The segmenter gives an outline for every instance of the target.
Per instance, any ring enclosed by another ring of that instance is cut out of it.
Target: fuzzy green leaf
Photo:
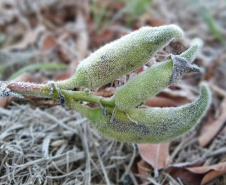
[[[201,39],[195,39],[189,49],[183,53],[179,56],[171,56],[172,59],[164,62],[158,63],[154,65],[131,80],[124,85],[117,89],[114,95],[116,104],[119,109],[124,110],[129,109],[136,106],[145,101],[157,95],[160,91],[164,89],[170,85],[175,83],[187,72],[197,72],[200,70],[194,65],[189,64],[195,57],[198,51],[202,44]]]
[[[174,25],[165,25],[167,26],[153,27],[144,27],[125,36],[102,47],[96,51],[87,58],[82,61],[77,68],[77,71],[71,79],[61,82],[57,82],[58,87],[62,89],[71,89],[82,86],[87,88],[92,89],[102,86],[116,79],[129,72],[138,68],[147,62],[158,50],[166,45],[174,38],[182,38],[183,32],[178,26]]]
[[[196,100],[189,104],[180,107],[166,108],[154,108],[150,107],[134,108],[126,111],[126,115],[122,110],[117,110],[114,118],[111,123],[112,115],[112,109],[108,108],[108,114],[104,115],[101,109],[95,109],[82,107],[82,105],[74,105],[75,109],[81,112],[88,117],[91,121],[94,127],[102,134],[108,137],[115,139],[119,141],[137,143],[158,143],[163,142],[170,141],[180,136],[193,128],[200,120],[206,112],[209,107],[211,100],[211,94],[208,85],[205,83],[203,83],[201,89],[201,94]]]

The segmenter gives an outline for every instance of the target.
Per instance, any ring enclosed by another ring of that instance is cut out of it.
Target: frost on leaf
[[[185,73],[194,72],[201,72],[200,68],[199,68],[195,65],[190,64],[187,59],[178,55],[175,55],[171,54],[171,56],[173,63],[173,72],[171,78],[171,84],[175,84],[178,80],[180,80]]]
[[[100,48],[80,63],[74,76],[73,75],[74,83],[69,87],[73,89],[73,85],[77,87],[82,86],[91,89],[104,85],[116,79],[129,72],[138,68],[144,64],[160,49],[166,45],[175,38],[180,38],[183,36],[183,32],[178,26],[174,25],[164,25],[166,26],[154,27],[144,27],[129,34]]]
[[[59,88],[55,82],[53,81],[49,81],[47,85],[50,90],[50,94],[53,94],[54,88],[56,90],[59,96],[57,102],[58,104],[63,105],[65,104],[65,98],[63,94],[61,92]]]
[[[208,86],[206,83],[202,83],[201,92],[199,97],[194,101],[186,105],[178,107],[162,108],[154,107],[144,107],[134,108],[124,111],[117,109],[113,120],[112,117],[112,110],[108,109],[108,114],[104,114],[99,108],[99,112],[95,118],[90,117],[94,127],[101,133],[106,136],[123,142],[142,143],[158,143],[163,142],[170,141],[184,134],[198,124],[200,120],[205,114],[210,105],[211,99],[211,94]]]
[[[194,39],[192,42],[190,47],[184,52],[180,56],[176,55],[171,55],[171,60],[163,61],[165,62],[158,63],[152,66],[148,69],[144,71],[124,85],[118,88],[115,93],[115,102],[118,108],[122,110],[130,109],[151,98],[155,96],[162,90],[169,86],[169,85],[174,84],[181,79],[184,74],[190,72],[200,72],[200,69],[196,66],[190,63],[194,59],[202,44],[202,41],[199,39]]]
[[[12,92],[11,91],[7,86],[7,83],[2,82],[0,88],[0,97],[6,97],[11,96],[9,97],[14,97],[22,99],[24,98],[22,95]]]

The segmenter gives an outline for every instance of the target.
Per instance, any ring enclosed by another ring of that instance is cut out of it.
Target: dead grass
[[[61,106],[38,106],[24,101],[12,104],[6,109],[0,108],[0,184],[41,184],[56,185],[85,184],[114,184],[125,185],[140,184],[139,178],[146,179],[149,183],[157,185],[166,183],[180,185],[186,184],[178,179],[176,180],[163,170],[159,170],[159,177],[155,179],[153,170],[146,176],[138,174],[136,169],[140,156],[136,145],[117,142],[101,136],[91,126],[89,121],[78,113]],[[32,1],[24,1],[18,6],[16,1],[12,1],[14,5],[7,9],[3,6],[4,11],[0,16],[0,28],[8,39],[1,49],[16,46],[16,38],[20,38],[27,33],[27,25],[30,31],[34,30],[35,24],[46,26],[46,32],[54,33],[56,37],[60,37],[60,45],[66,49],[70,62],[78,61],[86,56],[94,46],[89,41],[90,35],[95,35],[92,30],[93,24],[88,16],[91,10],[88,1],[81,2],[73,1],[41,1],[37,4]],[[157,54],[147,65],[163,60],[170,53],[181,53],[187,46],[192,37],[200,37],[205,41],[205,45],[199,57],[202,62],[201,66],[205,67],[226,51],[209,32],[205,25],[190,6],[183,2],[174,1],[158,1],[150,14],[167,23],[175,23],[183,27],[186,33],[185,43],[172,43]],[[197,136],[202,125],[198,128],[171,143],[170,148],[170,153],[173,164],[185,163],[194,164],[201,161],[205,166],[226,161],[225,132],[216,136],[212,142],[205,147],[199,147]],[[29,63],[50,62],[61,62],[65,59],[60,57],[55,50],[49,53],[44,51]],[[53,78],[63,71],[42,72],[36,71],[34,74],[39,80],[41,76],[46,79]],[[107,86],[117,87],[122,85],[136,74],[132,73],[113,82]],[[110,30],[119,35],[125,30],[132,31],[120,22],[123,18],[119,19],[120,25],[114,26],[110,25]],[[215,184],[226,184],[226,174],[215,180]],[[5,80],[18,66],[7,70],[3,76]],[[222,7],[216,3],[213,10],[215,14],[222,11]],[[224,15],[219,14],[219,21],[221,29],[225,28],[222,21]],[[76,10],[68,16],[67,11],[71,5]],[[40,49],[37,43],[30,43],[34,50]],[[67,21],[74,17],[83,17],[74,22]],[[16,48],[23,53],[26,48]],[[138,20],[136,24],[144,24],[142,20]],[[219,106],[219,102],[215,101],[214,107]],[[212,7],[211,2],[205,4]],[[187,83],[186,79],[180,83]],[[16,33],[12,30],[20,30]],[[25,42],[22,38],[19,42]],[[7,1],[0,1],[1,4]],[[31,16],[36,15],[36,19]],[[40,41],[38,35],[36,39]],[[213,180],[209,184],[214,184]],[[187,15],[196,15],[191,17]],[[65,40],[61,38],[70,38]],[[203,125],[207,119],[205,118]]]

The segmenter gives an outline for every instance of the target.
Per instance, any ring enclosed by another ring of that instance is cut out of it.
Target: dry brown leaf
[[[76,22],[75,27],[77,27],[76,32],[77,37],[76,40],[76,45],[77,53],[78,53],[80,57],[78,58],[82,59],[85,58],[88,54],[89,38],[87,28],[86,29],[87,25],[86,24],[84,15],[79,11],[77,13],[77,18]]]
[[[43,51],[47,51],[53,49],[57,47],[56,38],[55,39],[54,35],[50,34],[45,34],[42,39],[41,46],[41,48]]]
[[[18,49],[18,50],[27,48],[28,46],[32,45],[37,41],[38,37],[42,33],[45,31],[45,27],[41,25],[39,26],[35,29],[34,30],[30,30],[25,34],[24,35],[23,39],[18,44],[12,45],[6,48],[3,49],[6,50]]]
[[[226,65],[226,55],[222,56],[224,57],[221,57],[220,61],[220,65],[217,70],[215,74],[215,80],[214,80],[218,86],[226,90],[226,82],[225,84],[226,75],[225,71]]]
[[[95,35],[91,35],[91,40],[90,44],[91,42],[91,47],[94,48],[98,48],[103,45],[113,40],[114,40],[114,34],[112,30],[107,30],[103,32]]]
[[[70,33],[66,32],[65,32],[63,33],[59,36],[57,40],[57,44],[59,45],[59,55],[62,60],[68,63],[72,60],[73,56],[71,56],[70,48],[69,47],[67,43],[69,39],[70,41],[71,37]]]
[[[76,69],[79,63],[77,60],[73,60],[75,61],[72,61],[67,69],[68,70],[64,73],[60,74],[56,76],[55,81],[64,80],[65,80],[71,77],[76,71]]]
[[[175,165],[171,166],[166,169],[166,172],[170,174],[173,178],[182,180],[182,181],[187,183],[191,185],[203,185],[209,182],[219,176],[226,173],[226,162],[223,162],[215,165],[205,166],[196,166],[200,164],[197,164],[179,165]]]
[[[18,99],[17,98],[9,97],[3,97],[5,98],[0,98],[0,107],[6,108],[12,101],[17,101]]]
[[[68,72],[61,74],[56,76],[55,80],[58,81],[69,79],[72,75],[72,73]]]
[[[220,65],[220,57],[218,58],[212,62],[208,65],[206,66],[206,70],[205,74],[203,78],[205,81],[209,81],[209,80],[213,79],[216,74],[217,71]]]
[[[145,161],[152,166],[157,169],[160,169],[165,167],[169,164],[170,160],[169,149],[169,143],[164,143],[160,144],[138,144],[138,146],[139,152],[143,160]]]
[[[121,1],[110,1],[109,5],[108,3],[108,8],[109,8],[117,12],[118,11],[124,7],[124,3]]]
[[[164,20],[156,18],[157,17],[150,16],[150,14],[148,13],[143,14],[139,19],[139,22],[137,23],[142,24],[139,26],[148,25],[154,27],[165,25],[166,23]]]
[[[141,159],[137,164],[137,173],[143,176],[148,176],[150,174],[152,170],[151,171],[151,166],[143,160]],[[147,180],[141,178],[137,179],[142,182],[139,182],[143,184],[147,182]]]
[[[189,103],[189,102],[194,100],[197,96],[192,93],[195,92],[199,93],[199,88],[183,83],[184,84],[178,84],[175,86],[170,86],[170,88],[167,88],[163,90],[160,94],[161,96],[163,93],[164,97],[169,97],[170,99],[174,99],[176,103],[178,100],[182,101],[180,100],[185,101],[182,103]]]
[[[209,81],[213,81],[215,85],[219,86],[221,88],[226,89],[226,85],[225,81],[226,77],[225,69],[226,65],[226,55],[222,55],[224,56],[220,56],[212,62],[206,67],[206,72],[204,78],[204,80]]]
[[[203,174],[194,173],[190,171],[184,167],[180,167],[170,166],[170,167],[166,169],[166,172],[171,175],[174,179],[179,179],[184,182],[190,185],[200,185],[200,184],[202,180],[205,175],[205,173]]]
[[[179,88],[178,90],[174,90],[166,89],[164,91],[160,92],[158,96],[151,99],[145,102],[146,105],[153,107],[175,107],[183,105],[191,102],[195,97],[193,94],[192,96],[190,90],[186,90],[185,91],[186,87],[183,88]],[[176,86],[175,88],[177,88]]]
[[[215,178],[221,175],[226,173],[226,162],[224,162],[214,165],[208,166],[196,167],[188,168],[188,170],[194,173],[199,174],[205,174],[203,178],[202,179],[200,184],[203,185],[209,182]]]
[[[194,96],[192,97],[186,96],[184,92],[177,91],[173,91],[168,89],[166,90],[165,90],[161,92],[160,92],[158,96],[164,98],[165,98],[172,101],[174,105],[179,106],[184,105],[191,102],[194,98]]]
[[[59,55],[62,60],[67,63],[70,63],[71,57],[68,56],[68,53],[66,48],[62,46],[60,46],[59,53]]]
[[[93,94],[99,96],[106,97],[110,97],[114,95],[115,89],[116,88],[110,87],[109,88],[105,88],[98,91],[94,91]]]
[[[156,169],[160,169],[165,167],[170,164],[169,145],[171,143],[167,142],[169,143],[153,144],[138,144],[139,153],[144,161]],[[174,107],[177,105],[172,100],[167,98],[161,97],[155,97],[145,102],[146,105],[153,107]]]
[[[211,119],[210,115],[209,118],[208,123],[203,126],[199,136],[198,139],[199,145],[203,147],[207,145],[216,135],[224,125],[224,124],[226,121],[226,96],[221,104],[220,110],[221,112],[219,116],[218,116],[216,120]],[[224,94],[226,95],[226,93],[223,91]]]
[[[172,100],[164,97],[155,97],[145,102],[145,105],[152,107],[175,107],[178,105],[175,103],[176,102]]]

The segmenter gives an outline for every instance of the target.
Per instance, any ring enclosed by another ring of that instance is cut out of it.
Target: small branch
[[[19,98],[23,98],[23,96],[27,96],[38,97],[44,98],[59,99],[59,92],[54,87],[51,83],[43,84],[28,83],[20,82],[0,82],[0,96],[11,96]],[[105,98],[100,96],[93,95],[93,94],[82,91],[75,91],[65,90],[59,89],[62,94],[67,100],[67,102],[70,102],[70,98],[76,101],[85,101],[91,103],[95,103],[99,104],[100,103],[103,105],[113,107],[115,106],[115,102],[113,97],[109,98]]]
[[[94,95],[90,93],[87,93],[83,91],[73,91],[65,90],[61,90],[62,94],[71,98],[77,101],[85,101],[91,103],[97,103],[97,104],[101,103],[103,105],[111,107],[114,107],[115,105],[114,97],[106,98],[99,96]]]
[[[21,96],[30,96],[48,98],[57,99],[59,95],[58,94],[58,93],[54,88],[47,84],[39,84],[23,82],[0,82],[0,93],[3,97],[6,96],[13,96],[15,95],[16,97]],[[9,93],[4,93],[7,92]]]

